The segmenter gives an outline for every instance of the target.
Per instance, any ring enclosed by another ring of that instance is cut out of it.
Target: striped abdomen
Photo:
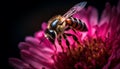
[[[75,18],[71,17],[67,19],[66,20],[66,24],[72,27],[77,30],[83,31],[87,31],[88,30],[86,24],[81,21],[82,20]]]

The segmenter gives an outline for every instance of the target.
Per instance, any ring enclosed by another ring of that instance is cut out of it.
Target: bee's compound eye
[[[50,30],[48,28],[45,32],[45,36],[53,43],[55,39],[55,37],[56,35],[54,30]]]
[[[53,38],[55,39],[55,32],[53,30],[49,30],[49,33],[52,37]]]
[[[51,28],[54,28],[52,29],[56,28],[59,22],[59,20],[55,19],[51,24]]]

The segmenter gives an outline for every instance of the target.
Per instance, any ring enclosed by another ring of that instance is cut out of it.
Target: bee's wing
[[[67,12],[62,16],[66,19],[70,17],[77,12],[81,10],[86,6],[87,2],[81,2],[79,3],[74,6]]]

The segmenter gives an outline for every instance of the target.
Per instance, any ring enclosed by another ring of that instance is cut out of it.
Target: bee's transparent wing
[[[87,2],[85,1],[86,2],[81,2],[72,7],[68,12],[63,15],[63,16],[65,19],[70,17],[77,12],[81,10],[86,6]]]

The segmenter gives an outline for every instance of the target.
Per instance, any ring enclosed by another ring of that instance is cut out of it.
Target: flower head
[[[42,26],[42,30],[36,33],[34,37],[26,37],[25,42],[21,42],[19,45],[19,46],[21,53],[21,57],[22,59],[20,60],[16,58],[10,58],[9,61],[15,68],[20,69],[98,69],[96,68],[103,69],[107,69],[111,68],[118,69],[120,68],[120,53],[119,55],[120,49],[120,42],[119,44],[120,38],[120,0],[118,6],[114,7],[116,6],[111,7],[109,3],[107,3],[105,8],[102,14],[100,19],[98,19],[98,13],[96,9],[94,7],[90,6],[87,8],[85,8],[79,12],[74,15],[73,16],[73,17],[78,18],[84,22],[85,22],[88,28],[88,31],[86,32],[76,31],[78,30],[72,31],[74,30],[65,31],[65,33],[70,33],[74,35],[75,35],[75,37],[67,36],[67,40],[70,42],[69,47],[66,43],[65,39],[64,38],[60,38],[62,39],[61,44],[63,45],[59,45],[59,42],[56,38],[55,40],[55,44],[53,44],[44,36],[44,32],[46,28],[46,23],[43,23]]]

